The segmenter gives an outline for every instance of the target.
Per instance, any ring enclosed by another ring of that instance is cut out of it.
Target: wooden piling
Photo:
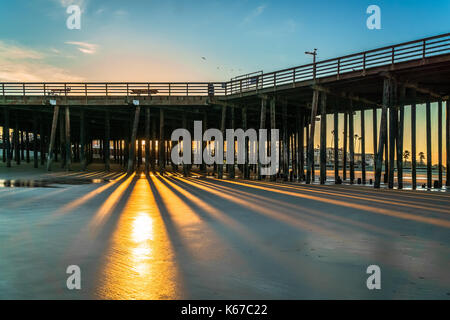
[[[353,184],[355,179],[355,175],[354,146],[354,137],[355,139],[354,132],[354,114],[352,102],[350,99],[349,112],[349,154],[350,174],[350,184]]]
[[[259,128],[261,129],[265,129],[266,117],[266,112],[267,102],[266,98],[262,98],[261,101],[260,121]],[[258,180],[262,180],[261,171],[261,163],[259,153],[259,145],[258,148],[258,169],[257,176]]]
[[[158,149],[159,147],[159,168],[161,173],[163,173],[165,169],[165,146],[164,127],[165,122],[164,119],[164,109],[160,108],[160,131]]]
[[[81,171],[85,171],[87,167],[86,152],[86,132],[85,117],[85,113],[83,108],[81,108],[80,111],[80,142],[81,146],[80,153]]]
[[[416,172],[416,165],[417,167],[416,156],[417,153],[416,148],[416,93],[415,89],[411,89],[411,97],[412,101],[411,108],[411,152],[412,159],[411,161],[412,169],[412,189],[416,189],[417,185]]]
[[[426,103],[426,130],[427,152],[427,188],[431,188],[432,186],[432,171],[431,140],[431,104],[429,100]]]
[[[221,127],[222,136],[225,137],[225,133],[226,117],[226,113],[227,109],[226,105],[222,105],[221,122]],[[218,171],[218,178],[221,179],[223,178],[223,164],[219,164],[217,165]],[[223,151],[224,145],[222,141],[222,146],[219,146]],[[216,150],[215,152],[217,152]]]
[[[152,139],[151,158],[151,168],[154,173],[156,169],[156,159],[157,155],[156,150],[156,119],[154,116],[152,119]]]
[[[21,162],[19,146],[19,133],[18,116],[17,112],[14,114],[15,118],[15,126],[13,134],[14,144],[14,150],[15,150],[14,154],[15,160],[17,165],[20,165]]]
[[[387,110],[389,106],[390,102],[390,93],[391,79],[385,78],[383,84],[383,89],[382,108],[379,135],[380,135],[378,143],[375,171],[375,179],[374,188],[380,188],[381,180],[382,166],[383,154],[385,147],[386,136],[387,130],[386,131],[387,123]]]
[[[42,114],[40,116],[39,126],[40,144],[39,149],[40,147],[40,162],[41,166],[43,166],[45,161],[45,141],[44,124],[44,120]]]
[[[36,110],[33,114],[33,156],[34,168],[38,168],[38,146],[37,142],[38,132],[38,116]]]
[[[245,179],[249,179],[250,177],[249,164],[249,142],[247,137],[244,137],[245,141],[244,142],[245,162],[243,165],[243,178]],[[243,106],[242,109],[242,128],[245,132],[247,129],[247,106]]]
[[[127,169],[128,175],[132,173],[134,169],[135,154],[136,144],[136,139],[139,121],[140,113],[140,106],[138,105],[136,106],[135,107],[135,112],[132,129],[131,134],[131,138],[129,150],[128,165]]]
[[[207,130],[208,126],[208,115],[206,111],[205,111],[203,115],[202,129],[204,133]],[[203,159],[203,156],[201,156],[202,162],[200,169],[201,173],[205,174],[206,176],[207,172],[207,166]],[[201,146],[201,155],[203,155],[203,149],[204,151],[207,145],[206,141],[203,141],[203,136],[200,144]]]
[[[24,147],[24,131],[22,131],[24,130],[20,131],[20,152],[21,160],[23,161],[25,160]]]
[[[60,138],[60,143],[61,161],[61,168],[64,168],[66,164],[66,151],[65,132],[65,117],[63,113],[61,111],[60,116],[60,123],[59,128],[60,128],[59,132]]]
[[[137,139],[137,166],[139,169],[143,162],[143,156],[142,143],[142,139]]]
[[[406,92],[406,89],[403,85],[400,89],[399,106],[398,105],[399,111],[397,125],[396,147],[397,151],[397,173],[398,189],[403,189],[403,142],[404,120],[404,104]]]
[[[6,165],[8,168],[11,167],[11,151],[10,132],[10,112],[9,107],[4,107],[4,113],[5,121],[4,126],[5,126],[3,130],[4,132],[4,141],[2,142],[6,143]]]
[[[3,163],[6,163],[6,150],[5,133],[5,123],[3,123],[2,132],[2,159]],[[2,108],[4,109],[7,107]]]
[[[26,132],[25,140],[26,154],[26,162],[29,163],[30,163],[30,147],[29,134],[30,134],[27,130]]]
[[[446,102],[446,186],[450,188],[450,100],[449,98]]]
[[[51,166],[53,159],[53,153],[55,141],[57,126],[59,118],[59,106],[55,104],[52,122],[51,133],[50,137],[48,154],[47,159],[47,171],[51,171]]]
[[[376,160],[375,160],[377,152],[377,108],[375,107],[373,107],[372,116],[372,122],[373,140],[373,151],[374,168],[374,173],[375,175],[376,167]]]
[[[325,184],[326,182],[326,173],[327,175],[326,168],[326,151],[327,133],[326,104],[327,95],[323,92],[322,92],[321,97],[321,103],[320,138],[320,184]]]
[[[388,183],[389,171],[389,146],[388,121],[388,113],[386,116],[386,125],[384,129],[385,131],[385,137],[384,149],[385,147],[384,154],[385,154],[384,159],[384,183],[386,184]],[[391,91],[389,97],[391,97],[393,92],[392,93],[392,89],[389,90]],[[391,102],[389,102],[389,105],[391,105]]]
[[[184,110],[182,114],[182,128],[184,129],[188,129],[187,126],[187,112]],[[189,164],[183,162],[183,167],[182,165],[183,171],[183,175],[184,177],[188,177],[189,175]],[[185,151],[186,152],[188,151],[183,148],[183,156]],[[181,139],[179,139],[179,142],[181,142]]]
[[[348,112],[347,109],[344,113],[344,121],[343,140],[343,156],[342,154],[343,160],[343,180],[346,181],[347,179],[347,155],[348,135]]]
[[[443,183],[443,176],[442,155],[442,100],[439,100],[438,103],[438,177],[439,187],[442,187]]]
[[[150,112],[150,108],[149,106],[145,108],[145,158],[145,173],[149,175],[150,169],[150,120],[151,122],[150,116],[151,116]]]
[[[339,147],[338,143],[339,137],[339,126],[338,109],[337,102],[335,106],[334,117],[334,127],[333,131],[334,145],[334,179],[336,185],[338,183],[339,173]]]
[[[282,118],[283,124],[281,141],[278,145],[282,147],[283,157],[282,167],[283,175],[283,180],[287,182],[287,171],[288,169],[287,160],[288,155],[287,148],[287,104],[284,100],[282,107]],[[270,101],[270,129],[276,129],[276,98],[272,97]],[[268,146],[270,147],[270,153],[274,152],[277,147],[276,145],[270,145],[268,142]],[[270,176],[270,181],[276,181],[277,173]],[[279,158],[275,160],[281,163]],[[279,168],[280,171],[280,165]],[[269,133],[268,136],[269,138]],[[279,155],[280,157],[280,152]]]
[[[362,184],[366,184],[366,163],[365,144],[365,110],[361,108],[361,120],[360,118],[361,124],[361,151],[361,166]]]
[[[300,114],[299,132],[298,145],[299,150],[298,151],[299,155],[298,164],[298,181],[301,181],[305,180],[304,163],[304,141],[305,121],[305,115],[303,111],[301,111]]]
[[[105,110],[105,135],[104,146],[105,164],[105,171],[110,171],[110,114],[109,110]]]
[[[312,172],[314,169],[314,141],[315,125],[316,119],[319,100],[319,91],[314,89],[313,94],[311,113],[311,121],[309,135],[308,153],[307,168],[307,172],[306,183],[310,185],[312,177]]]
[[[396,113],[398,113],[398,111],[395,105],[391,105],[389,109],[389,163],[388,186],[391,190],[394,186],[394,180],[395,164],[394,166],[395,158],[395,148],[397,128],[396,122],[397,116],[396,118]]]
[[[235,177],[235,155],[236,151],[233,145],[234,154],[233,152],[233,164],[227,164],[228,167],[227,172],[228,170],[228,175],[230,179],[234,179]],[[235,108],[232,104],[232,106],[230,106],[230,115],[231,125],[230,129],[235,129]],[[235,143],[233,138],[233,141],[230,143]],[[231,146],[227,145],[227,149],[228,148]],[[225,139],[225,134],[224,137]]]
[[[72,157],[71,144],[70,120],[70,110],[69,106],[65,106],[65,134],[66,154],[66,170],[69,171],[71,170]]]

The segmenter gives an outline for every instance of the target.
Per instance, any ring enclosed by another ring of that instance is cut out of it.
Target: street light
[[[317,50],[318,49],[314,48],[314,51],[310,52],[312,51],[305,51],[305,54],[310,55],[314,56],[313,57],[313,78],[315,81],[316,77],[316,62]]]

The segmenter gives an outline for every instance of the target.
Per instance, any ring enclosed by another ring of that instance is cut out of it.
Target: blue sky
[[[268,71],[309,63],[310,57],[304,55],[304,51],[319,48],[318,60],[448,32],[449,26],[450,0],[420,1],[363,1],[359,0],[343,1],[260,1],[168,0],[162,1],[72,0],[1,1],[0,14],[0,81],[72,81],[222,81],[243,73],[261,70]],[[81,30],[70,30],[66,28],[66,6],[77,3],[82,9]],[[376,3],[381,9],[382,30],[368,30],[366,26],[366,7]]]

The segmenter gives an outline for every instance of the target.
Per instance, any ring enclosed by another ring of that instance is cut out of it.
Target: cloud
[[[126,10],[120,9],[115,11],[114,10],[114,15],[119,16],[124,16],[128,15],[128,12]]]
[[[15,44],[11,44],[0,40],[0,81],[5,82],[30,82],[59,81],[82,81],[81,77],[77,76],[62,68],[49,64],[44,59],[48,56],[44,53],[39,51]],[[50,51],[54,52],[51,48]]]
[[[86,2],[85,0],[57,0],[60,4],[63,7],[67,7],[71,5],[77,5],[81,7],[85,7],[84,6]]]
[[[67,41],[66,44],[77,46],[78,50],[83,53],[88,54],[92,54],[96,53],[98,46],[99,45],[83,42],[71,41]]]
[[[244,18],[243,23],[248,23],[257,17],[261,15],[264,11],[266,7],[266,5],[265,4],[257,7],[250,13]]]
[[[45,56],[43,54],[35,50],[23,47],[18,46],[14,44],[8,44],[0,40],[0,58],[7,59],[13,57],[17,59],[41,59]]]

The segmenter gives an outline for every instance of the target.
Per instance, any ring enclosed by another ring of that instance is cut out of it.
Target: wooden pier
[[[441,188],[444,184],[450,187],[450,105],[450,33],[345,56],[269,73],[257,74],[227,82],[187,83],[0,83],[0,125],[5,129],[2,137],[3,161],[8,167],[34,161],[34,167],[44,166],[50,171],[56,160],[69,171],[73,162],[79,162],[83,171],[93,161],[95,149],[108,172],[113,161],[130,173],[140,166],[147,172],[180,169],[171,162],[170,154],[173,144],[170,140],[172,130],[183,127],[193,132],[193,120],[203,120],[203,129],[217,128],[223,132],[228,128],[280,129],[280,170],[273,180],[305,182],[309,184],[315,181],[315,132],[320,131],[319,158],[319,184],[327,184],[327,142],[330,138],[326,121],[327,115],[333,115],[333,157],[334,183],[371,183],[378,189],[383,181],[391,188],[404,186],[403,161],[405,127],[411,128],[411,163],[412,187],[417,188],[417,136],[416,113],[418,104],[425,104],[427,188]],[[210,170],[219,178],[265,179],[260,173],[261,166],[247,163],[240,165],[214,165]],[[372,110],[374,157],[374,181],[367,179],[365,113]],[[431,103],[438,103],[437,150],[432,150]],[[361,179],[355,177],[355,127],[361,129],[360,143]],[[438,180],[432,181],[432,152],[438,153]],[[410,124],[405,124],[405,106],[411,106]],[[190,175],[193,165],[184,164],[181,169],[186,177]],[[203,163],[197,166],[200,173],[206,174],[207,166]],[[360,123],[355,125],[355,114],[360,112]],[[339,115],[344,117],[343,129],[339,125]],[[377,113],[381,109],[381,121],[378,128]],[[444,127],[442,118],[444,107],[446,118]],[[343,141],[343,147],[339,150],[339,141]]]

